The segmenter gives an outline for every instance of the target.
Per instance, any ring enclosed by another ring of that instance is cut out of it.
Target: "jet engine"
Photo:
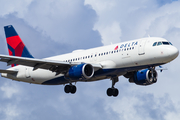
[[[133,72],[133,75],[129,78],[129,82],[132,83],[134,83],[138,85],[150,85],[157,82],[157,78],[158,74],[157,74],[156,70],[152,69],[143,69],[145,70],[136,71],[138,72]],[[130,73],[128,73],[129,74],[130,76]],[[128,76],[128,75],[124,75],[127,76]]]
[[[66,75],[68,78],[75,80],[83,80],[90,79],[94,74],[94,69],[92,65],[90,64],[82,63],[84,64],[81,64],[74,66],[71,67]]]

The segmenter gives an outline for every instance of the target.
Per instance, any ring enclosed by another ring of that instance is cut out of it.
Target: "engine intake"
[[[90,79],[94,74],[94,69],[92,65],[90,64],[82,63],[84,64],[75,65],[77,66],[72,66],[69,70],[67,74],[68,77],[75,80],[78,79],[79,80],[83,80]]]
[[[158,75],[156,71],[154,70],[145,69],[143,70],[142,70],[135,72],[133,76],[129,78],[129,82],[131,82],[132,84],[132,82],[137,84],[138,85],[150,85],[157,82],[157,77]]]

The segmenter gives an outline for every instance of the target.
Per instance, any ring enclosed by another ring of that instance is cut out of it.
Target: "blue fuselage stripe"
[[[95,72],[93,77],[90,79],[86,81],[92,81],[97,80],[95,79],[101,76],[104,77],[102,76],[109,78],[112,76],[119,75],[122,73],[124,73],[132,71],[137,71],[137,70],[149,68],[151,66],[158,66],[163,64],[165,63],[158,63],[160,64],[147,65],[137,66],[124,68],[110,69],[101,69]],[[56,85],[69,83],[70,82],[63,77],[65,76],[60,76],[62,77],[59,77],[46,81],[41,84],[45,85]],[[79,81],[81,81],[80,79]],[[74,80],[73,82],[75,82]]]

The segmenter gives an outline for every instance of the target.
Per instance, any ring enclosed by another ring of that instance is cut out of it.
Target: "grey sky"
[[[125,0],[75,0],[77,1],[69,0],[64,1],[62,0],[22,0],[14,1],[8,0],[4,1],[0,0],[0,38],[1,42],[0,47],[1,54],[8,54],[3,27],[6,25],[12,24],[15,28],[32,54],[37,58],[42,58],[70,52],[76,49],[86,49],[90,48],[128,40],[150,36],[161,37],[169,40],[178,48],[180,48],[180,8],[180,1],[166,0]],[[75,95],[65,94],[63,85],[55,86],[49,86],[37,85],[14,81],[0,77],[0,119],[7,120],[37,120],[41,119],[46,120],[52,119],[53,120],[65,119],[69,120],[74,119],[81,119],[90,120],[94,119],[101,120],[110,120],[114,119],[127,120],[131,119],[142,120],[179,120],[180,116],[180,98],[178,94],[180,82],[178,73],[180,65],[179,66],[179,56],[176,60],[165,66],[169,69],[159,74],[157,83],[150,86],[138,86],[134,84],[130,84],[127,79],[120,77],[120,81],[116,85],[120,92],[118,98],[107,97],[106,92],[107,88],[111,86],[111,80],[104,80],[96,82],[86,83],[77,83],[77,92]],[[8,68],[4,63],[0,63],[1,68]]]

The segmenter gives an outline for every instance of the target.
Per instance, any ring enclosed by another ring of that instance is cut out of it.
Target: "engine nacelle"
[[[138,85],[150,85],[157,82],[157,75],[158,75],[156,71],[154,69],[152,74],[152,70],[147,69],[143,69],[145,70],[142,70],[135,72],[133,76],[129,79],[129,82],[132,82],[137,84]]]
[[[72,66],[69,70],[66,76],[69,78],[73,79],[74,80],[85,80],[91,78],[94,74],[94,69],[92,65],[91,64],[87,64],[83,63],[85,64],[81,64],[74,66]]]

